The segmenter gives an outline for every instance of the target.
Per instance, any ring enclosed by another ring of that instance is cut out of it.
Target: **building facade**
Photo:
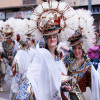
[[[42,1],[36,0],[0,0],[0,18],[1,20],[5,20],[11,17],[18,18],[29,18],[34,8],[35,7],[36,7],[38,3],[42,3]]]
[[[90,0],[63,0],[61,1],[65,1],[72,6],[87,6],[88,5],[88,1]],[[93,5],[97,5],[100,4],[100,0],[91,0],[91,4]]]

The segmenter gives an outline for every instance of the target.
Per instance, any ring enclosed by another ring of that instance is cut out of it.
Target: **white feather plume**
[[[39,16],[35,14],[33,15],[31,15],[30,19],[33,20],[38,20]]]
[[[36,13],[41,14],[43,11],[42,5],[40,4],[35,8],[34,12],[38,12]]]
[[[66,28],[69,28],[75,30],[77,29],[79,25],[78,21],[78,17],[75,13],[75,15],[71,17],[66,20],[66,26],[67,24]]]
[[[58,5],[58,3],[59,2],[55,1],[53,2],[52,3],[52,9],[56,9]]]
[[[16,38],[16,34],[14,29],[16,21],[16,19],[12,17],[10,18],[4,22],[4,28],[7,24],[8,25],[13,28],[13,33],[14,31],[12,38],[14,41]]]
[[[49,9],[49,5],[48,2],[43,2],[42,5],[43,9],[46,10],[44,9]]]
[[[68,4],[65,2],[59,2],[58,10],[61,11],[63,11]]]
[[[2,20],[0,20],[0,38],[1,36],[1,32],[4,25],[4,21]]]
[[[40,41],[44,41],[43,36],[39,30],[37,30],[39,29],[35,30],[32,34],[36,40]]]
[[[93,24],[94,22],[94,18],[93,20],[92,13],[90,11],[82,9],[78,9],[77,11],[76,9],[77,16],[78,14],[79,25],[82,29],[82,35],[86,37],[87,38],[84,42],[83,45],[85,49],[85,47],[88,48],[89,49],[92,45],[93,47],[93,40],[95,37],[94,30],[95,32]],[[87,44],[84,44],[85,43]],[[87,45],[88,45],[89,46],[87,46]],[[87,50],[86,49],[86,51],[87,51]],[[86,45],[86,46],[85,46],[85,45]]]
[[[0,20],[0,30],[2,30],[2,28],[4,25],[4,21],[2,20]]]
[[[63,41],[64,41],[69,42],[67,41],[68,39],[68,38],[72,36],[72,34],[76,31],[69,28],[65,28],[63,32],[62,30],[60,34],[60,40]]]
[[[76,13],[74,9],[70,7],[69,6],[69,10],[68,8],[64,13],[64,17],[67,18],[73,17]]]
[[[30,27],[31,29],[34,25],[35,30],[37,27],[37,22],[35,21],[30,20],[28,23],[28,24]]]

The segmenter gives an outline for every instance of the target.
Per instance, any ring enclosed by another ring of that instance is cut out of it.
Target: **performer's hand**
[[[69,47],[68,47],[65,45],[61,45],[61,49],[66,50],[64,51],[69,51]]]
[[[8,59],[12,59],[13,57],[12,56],[8,56]]]
[[[61,88],[62,90],[70,92],[71,90],[71,86],[69,85],[63,85]]]

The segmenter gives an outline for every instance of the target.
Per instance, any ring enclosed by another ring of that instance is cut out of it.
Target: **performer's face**
[[[11,38],[7,38],[7,43],[11,43]]]
[[[57,45],[57,35],[50,35],[49,37],[48,35],[47,42],[48,47],[56,47]]]
[[[81,45],[76,45],[74,46],[73,47],[73,52],[75,56],[76,59],[80,59],[82,56],[82,49]]]
[[[27,45],[23,48],[28,49],[30,47]]]
[[[95,33],[95,38],[93,38],[93,44],[95,45],[97,41],[97,35]]]

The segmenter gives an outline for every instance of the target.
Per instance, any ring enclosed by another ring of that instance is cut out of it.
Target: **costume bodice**
[[[76,63],[76,61],[75,57],[74,57],[70,54],[66,56],[66,58],[65,56],[63,60],[65,65],[66,65],[66,66],[68,70],[68,75],[74,78],[70,80],[70,84],[72,88],[78,83],[81,84],[82,84],[82,81],[83,81],[87,82],[87,78],[86,80],[87,76],[86,76],[88,71],[90,71],[91,67],[91,63],[87,57],[83,59],[85,59],[85,61],[80,65],[82,66],[78,66]],[[80,82],[80,80],[82,80],[81,83]],[[87,83],[85,83],[86,85],[87,85]],[[88,86],[85,86],[85,88],[86,87]],[[84,89],[83,91],[85,91]]]
[[[13,58],[15,52],[14,51],[15,42],[13,40],[11,44],[9,44],[5,41],[2,42],[2,48],[3,46],[4,53],[8,59],[8,55],[9,57],[10,55],[11,59],[9,59],[9,63],[11,66]]]
[[[7,56],[13,56],[13,52],[15,44],[14,40],[13,42],[12,40],[12,44],[8,44],[5,40],[2,44],[4,51]]]

